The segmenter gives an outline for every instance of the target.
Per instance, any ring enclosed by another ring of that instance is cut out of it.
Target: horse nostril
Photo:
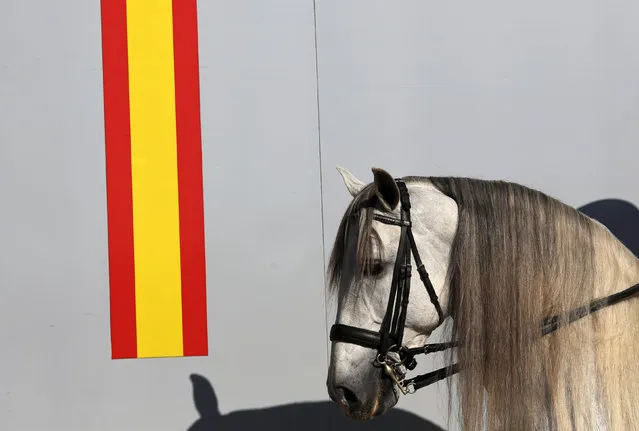
[[[361,406],[361,402],[357,397],[354,392],[347,388],[342,386],[336,388],[343,405],[351,411],[356,411]]]

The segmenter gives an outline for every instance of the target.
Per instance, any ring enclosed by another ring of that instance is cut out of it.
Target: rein
[[[374,363],[375,367],[382,367],[386,375],[391,378],[404,395],[430,385],[459,372],[461,367],[456,363],[409,379],[405,378],[407,370],[413,370],[417,364],[415,356],[419,354],[428,354],[447,350],[458,346],[458,342],[433,343],[414,348],[405,348],[402,343],[409,299],[411,272],[411,254],[414,259],[420,278],[439,317],[438,327],[443,322],[444,318],[441,306],[429,276],[421,260],[412,231],[410,212],[411,207],[408,190],[402,179],[395,179],[399,189],[401,206],[400,219],[380,214],[374,214],[374,219],[385,224],[397,226],[401,228],[398,250],[392,277],[390,293],[386,313],[380,327],[379,332],[342,324],[335,324],[331,327],[330,336],[331,341],[355,344],[378,352]],[[562,322],[569,324],[599,310],[624,300],[638,293],[639,283],[622,291],[591,302],[590,305],[575,309],[565,314],[563,320],[559,314],[543,320],[541,327],[541,336],[548,335],[563,326]]]

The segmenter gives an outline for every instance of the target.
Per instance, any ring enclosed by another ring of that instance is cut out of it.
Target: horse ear
[[[363,182],[356,178],[352,173],[345,169],[337,165],[337,169],[341,176],[348,190],[352,197],[354,197],[362,190],[364,186]]]
[[[394,178],[389,173],[382,169],[378,168],[372,168],[377,195],[379,198],[388,208],[392,210],[396,208],[400,199],[400,192]]]

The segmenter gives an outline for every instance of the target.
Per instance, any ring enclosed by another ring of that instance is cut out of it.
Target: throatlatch
[[[374,219],[385,224],[397,226],[401,228],[398,250],[393,273],[387,310],[378,332],[342,324],[333,324],[330,333],[330,341],[349,343],[378,351],[374,365],[383,368],[386,375],[391,378],[404,395],[408,394],[460,372],[460,367],[457,363],[406,380],[406,371],[415,369],[417,363],[414,357],[419,354],[427,354],[447,350],[458,346],[457,342],[436,343],[426,344],[417,348],[405,348],[402,343],[409,301],[411,275],[412,271],[411,260],[412,255],[421,280],[439,317],[438,327],[444,320],[442,309],[430,278],[420,257],[412,231],[412,222],[410,216],[411,205],[407,188],[403,180],[395,179],[400,192],[400,219],[380,214],[374,214]],[[581,307],[570,312],[565,317],[565,322],[570,323],[608,306],[615,304],[639,292],[639,283],[625,290],[592,302],[589,306]],[[544,319],[540,335],[544,336],[560,328],[562,320],[559,315]]]

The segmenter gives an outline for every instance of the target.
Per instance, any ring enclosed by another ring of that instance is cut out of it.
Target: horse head
[[[362,420],[382,414],[395,405],[401,385],[394,384],[395,374],[384,372],[387,366],[411,367],[397,356],[403,352],[423,346],[430,333],[439,325],[448,312],[448,260],[456,230],[458,209],[456,203],[427,182],[413,181],[397,181],[385,170],[373,169],[374,181],[366,186],[345,169],[338,169],[353,200],[342,217],[329,264],[331,285],[338,293],[336,324],[332,332],[333,338],[327,384],[330,397],[341,406],[348,415]],[[424,275],[419,273],[420,269],[426,271],[430,289],[401,282],[411,279],[418,280]],[[367,345],[366,337],[374,338],[377,332],[376,344]],[[351,340],[359,335],[362,343],[340,342]],[[402,310],[401,303],[407,300],[410,306]],[[410,210],[406,209],[408,195],[410,200]],[[380,359],[380,354],[389,355]],[[411,251],[411,244],[417,249]]]

